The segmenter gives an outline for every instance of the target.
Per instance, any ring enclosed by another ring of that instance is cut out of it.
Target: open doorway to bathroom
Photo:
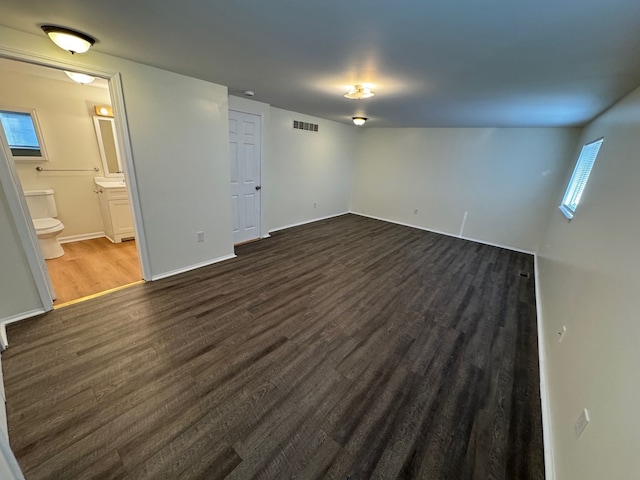
[[[38,238],[38,244],[46,262],[46,267],[55,292],[54,307],[63,305],[141,281],[143,277],[135,241],[133,220],[124,171],[119,153],[108,81],[97,77],[92,83],[78,83],[62,70],[0,57],[0,117],[5,151],[14,165]],[[23,141],[22,121],[28,130],[33,126],[32,140]],[[24,145],[19,149],[13,147],[24,142],[37,145]],[[27,150],[37,148],[39,156]]]

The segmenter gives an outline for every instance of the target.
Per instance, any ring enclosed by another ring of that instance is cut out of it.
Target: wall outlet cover
[[[562,343],[566,334],[567,330],[566,326],[562,326],[561,330],[558,333],[559,337],[558,339],[558,343]]]
[[[576,438],[580,437],[590,422],[590,418],[588,410],[584,408],[581,414],[578,418],[574,425],[574,431]]]

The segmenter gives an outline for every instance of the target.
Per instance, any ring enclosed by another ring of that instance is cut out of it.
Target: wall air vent
[[[305,122],[294,120],[293,123],[293,128],[296,129],[303,130],[311,132],[315,132],[318,133],[320,127],[316,124]]]

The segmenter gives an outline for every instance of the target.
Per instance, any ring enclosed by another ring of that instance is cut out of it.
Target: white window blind
[[[572,176],[559,209],[564,213],[567,218],[572,219],[579,203],[600,148],[603,142],[604,138],[592,142],[584,145],[582,149]]]

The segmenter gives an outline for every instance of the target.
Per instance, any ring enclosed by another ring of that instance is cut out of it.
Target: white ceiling
[[[249,88],[257,93],[254,99],[286,109],[344,122],[356,115],[370,117],[370,126],[395,127],[559,126],[582,125],[640,84],[640,0],[361,0],[343,1],[241,0],[2,0],[1,25],[43,36],[39,26],[48,22],[83,31],[97,38],[94,50],[229,86],[232,95]],[[372,83],[377,95],[371,99],[356,101],[343,98],[349,84]]]

